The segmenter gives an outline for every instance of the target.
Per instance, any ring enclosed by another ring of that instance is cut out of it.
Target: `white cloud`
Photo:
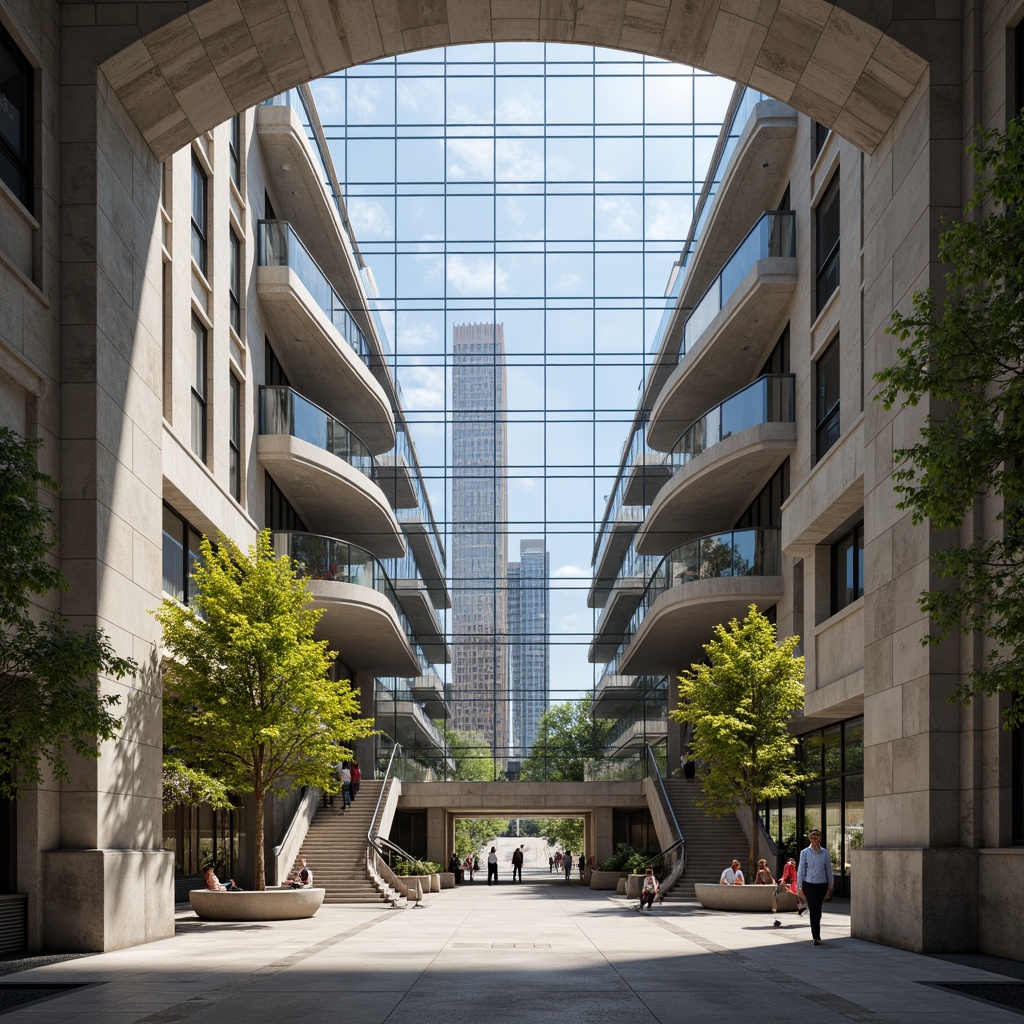
[[[647,213],[646,238],[651,239],[683,239],[686,234],[692,214],[692,206],[690,200],[675,196],[650,197],[647,202]]]
[[[355,201],[350,203],[348,209],[357,237],[364,240],[377,239],[385,239],[393,237],[393,222],[384,205],[372,199],[358,197]]]
[[[530,182],[543,180],[544,176],[543,153],[539,143],[528,140],[514,139],[499,139],[496,144],[496,177],[499,182]]]
[[[602,196],[596,200],[596,213],[599,237],[637,240],[641,237],[639,209],[636,203],[630,198]]]
[[[383,91],[381,86],[373,81],[353,78],[348,80],[348,119],[352,121],[360,121],[379,120],[376,116],[378,104],[383,97]]]
[[[450,290],[458,295],[488,296],[501,293],[507,289],[508,275],[503,271],[495,272],[494,257],[487,255],[475,256],[452,254],[447,257],[447,283]]]
[[[448,172],[451,178],[465,180],[490,180],[493,176],[493,144],[491,139],[475,139],[457,138],[448,140],[447,148]]]
[[[413,313],[407,312],[398,312],[398,323],[397,342],[403,352],[413,349],[417,350],[428,349],[439,350],[442,341],[440,333],[434,324]],[[394,331],[391,337],[396,337]]]
[[[533,491],[536,485],[535,478],[525,478],[513,477],[510,481],[512,488],[527,492]]]
[[[580,567],[571,564],[567,564],[559,567],[552,573],[552,577],[560,579],[571,578],[575,579],[590,578],[590,572]]]
[[[401,367],[399,374],[401,381],[405,407],[408,412],[418,412],[428,410],[443,410],[445,397],[445,381],[443,369],[412,364]],[[419,433],[418,423],[415,433]]]
[[[543,121],[543,105],[538,96],[530,94],[521,93],[506,97],[498,103],[496,120],[501,123],[534,124]]]

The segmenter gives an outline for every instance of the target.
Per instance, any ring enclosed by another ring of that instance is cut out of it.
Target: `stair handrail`
[[[307,785],[280,844],[274,847],[272,853],[274,864],[274,885],[282,885],[287,876],[289,868],[293,865],[320,803],[321,791],[316,787]]]
[[[399,750],[399,746],[396,742],[393,747],[383,776],[381,788],[370,823],[367,835],[367,839],[371,846],[374,846],[374,829],[377,822],[381,805],[388,787],[396,755]]]
[[[685,840],[668,796],[651,744],[645,743],[644,750],[650,769],[650,777],[654,780],[666,817],[675,840],[668,848],[650,859],[644,865],[644,869],[660,861],[664,863],[667,858],[674,862],[664,876],[658,880],[663,894],[675,884],[684,872],[686,864],[686,853]]]
[[[375,834],[374,829],[378,820],[381,804],[384,799],[390,781],[395,758],[401,747],[396,743],[393,748],[383,777],[381,789],[368,830],[367,839],[369,846],[390,866],[390,854],[394,853],[411,863],[416,863],[421,859],[413,856],[396,844]]]

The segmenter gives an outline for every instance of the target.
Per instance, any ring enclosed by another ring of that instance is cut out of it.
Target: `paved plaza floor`
[[[224,924],[199,922],[190,911],[178,913],[177,934],[170,939],[122,951],[64,961],[0,976],[0,985],[82,986],[12,1010],[4,1024],[174,1024],[237,1024],[337,1021],[347,1024],[633,1024],[801,1021],[894,1024],[1021,1021],[1015,1012],[935,986],[949,983],[1020,984],[998,974],[852,939],[843,903],[825,915],[822,947],[813,946],[806,919],[784,914],[782,928],[773,928],[771,915],[708,913],[695,904],[664,905],[640,916],[625,899],[554,879],[545,872],[514,886],[505,878],[496,888],[479,881],[431,896],[421,908],[401,910],[363,906],[324,906],[313,919],[294,922]]]

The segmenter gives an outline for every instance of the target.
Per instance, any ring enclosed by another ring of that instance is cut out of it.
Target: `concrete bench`
[[[705,909],[747,912],[771,912],[775,886],[767,885],[724,885],[717,883],[695,883],[695,896]],[[786,890],[781,890],[776,897],[778,912],[796,911],[797,906],[796,895]]]
[[[190,905],[199,918],[206,920],[225,921],[254,921],[302,919],[312,917],[322,905],[325,893],[324,888],[298,889],[282,888],[263,891],[231,891],[192,890],[189,894]]]

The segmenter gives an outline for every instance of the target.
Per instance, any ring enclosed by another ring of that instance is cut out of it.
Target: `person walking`
[[[823,902],[831,897],[834,885],[834,876],[830,856],[827,850],[821,846],[821,833],[819,829],[812,829],[808,835],[810,845],[801,851],[797,873],[798,896],[805,898],[808,906],[813,941],[815,945],[822,945],[820,930]]]
[[[492,883],[492,878],[494,885],[498,884],[498,858],[496,852],[496,847],[492,846],[488,855],[487,862],[487,871],[488,869],[487,882],[489,887]]]
[[[361,779],[361,772],[357,761],[353,760],[351,763],[351,784],[350,789],[351,795],[351,799],[354,800],[359,791]]]
[[[566,850],[563,856],[563,867],[567,884],[570,882],[571,875],[573,864],[573,859],[571,850]]]
[[[660,887],[659,883],[654,875],[653,868],[647,868],[642,885],[640,896],[640,902],[637,908],[641,913],[646,905],[652,911],[655,898],[659,891]]]
[[[348,760],[342,763],[341,780],[342,782],[343,808],[348,808],[351,804],[351,771]]]
[[[524,857],[523,849],[522,845],[512,853],[512,881],[522,883],[522,869]]]
[[[549,855],[549,874],[553,873],[554,866],[555,860],[554,862],[554,857]]]

